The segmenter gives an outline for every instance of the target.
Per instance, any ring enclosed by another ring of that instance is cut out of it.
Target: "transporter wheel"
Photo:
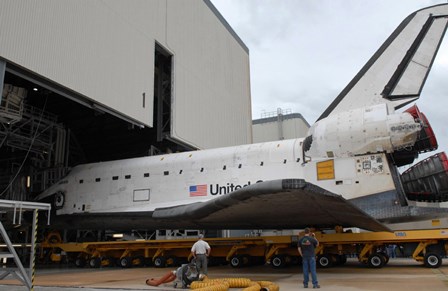
[[[439,268],[442,263],[442,259],[440,255],[433,253],[427,253],[424,258],[424,263],[425,267],[432,268]]]
[[[331,254],[322,254],[317,257],[317,265],[322,268],[329,268],[333,266],[333,259]]]
[[[85,266],[86,262],[87,261],[83,258],[80,257],[76,258],[75,262],[75,266],[79,268],[83,268]]]
[[[368,265],[373,268],[381,268],[384,266],[385,262],[385,257],[380,253],[373,253],[375,254],[371,254],[368,259]]]
[[[282,255],[274,255],[271,260],[271,264],[273,268],[284,268],[286,266],[287,262],[286,256]]]
[[[236,268],[240,268],[244,265],[244,261],[242,256],[238,255],[236,255],[231,258],[230,263],[231,267]]]
[[[132,266],[132,259],[129,257],[122,257],[124,258],[120,258],[118,261],[119,266],[123,268],[128,268]]]
[[[89,261],[89,266],[92,268],[99,268],[101,264],[101,259],[98,257],[94,257],[96,258],[91,258]]]
[[[165,268],[166,266],[167,259],[165,257],[161,256],[154,258],[154,267],[159,268]]]

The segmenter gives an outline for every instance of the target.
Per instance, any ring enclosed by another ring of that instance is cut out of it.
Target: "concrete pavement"
[[[380,269],[373,269],[363,265],[353,259],[349,259],[346,265],[327,269],[318,269],[318,277],[321,290],[343,290],[347,291],[370,290],[404,290],[408,291],[419,290],[448,290],[448,258],[439,269],[429,269],[411,259],[401,259],[391,259],[388,265]],[[172,288],[172,284],[165,284],[158,287],[146,286],[145,281],[149,278],[158,278],[175,268],[158,269],[154,268],[136,268],[124,269],[118,268],[82,269],[62,267],[64,268],[39,268],[36,274],[34,290],[41,291],[100,291],[109,290],[113,291],[130,290],[180,290]],[[265,280],[277,283],[282,291],[304,290],[301,283],[302,279],[301,266],[295,266],[282,269],[273,269],[269,266],[258,266],[236,269],[227,266],[209,267],[209,278],[238,277],[248,278],[255,281]],[[0,290],[17,291],[27,290],[27,288],[17,285],[18,281],[10,278],[0,281]]]

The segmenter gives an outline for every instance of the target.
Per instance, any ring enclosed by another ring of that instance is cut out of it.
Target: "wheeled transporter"
[[[446,256],[448,249],[448,229],[424,230],[412,230],[389,232],[363,232],[359,233],[344,232],[340,229],[334,233],[314,232],[320,243],[316,251],[318,267],[326,268],[346,263],[347,257],[357,257],[360,262],[375,268],[380,268],[387,264],[389,260],[388,248],[394,247],[394,252],[398,255],[412,258],[430,268],[438,268],[442,263],[442,258]],[[80,268],[86,265],[91,267],[120,266],[125,268],[134,266],[150,266],[159,267],[176,266],[191,260],[190,248],[196,240],[192,239],[160,240],[125,241],[70,243],[63,243],[58,235],[52,234],[45,242],[41,243],[41,255],[46,257],[53,261],[60,261],[63,253]],[[296,249],[299,236],[268,236],[225,238],[211,238],[207,239],[212,249],[210,264],[229,264],[233,267],[237,268],[253,264],[260,264],[269,263],[275,268],[280,268],[288,265],[300,263],[301,259]]]

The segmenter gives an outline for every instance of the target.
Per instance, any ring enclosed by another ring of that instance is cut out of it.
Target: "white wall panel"
[[[17,0],[0,1],[0,57],[80,94],[85,97],[123,114],[145,125],[153,126],[154,48],[156,41],[173,54],[173,94],[171,132],[173,137],[199,148],[207,148],[248,143],[252,142],[250,100],[249,57],[247,49],[213,10],[209,1],[193,0],[43,0],[39,1]],[[143,108],[143,92],[146,96],[145,108]]]
[[[196,142],[196,146],[203,148],[251,143],[251,116],[249,66],[249,55],[245,50],[203,1],[185,1],[169,0],[168,9],[167,47],[174,53],[175,64],[174,73],[173,135],[180,139]]]
[[[151,27],[136,21],[132,13],[139,14],[142,10],[148,12],[145,18],[150,18],[152,14],[157,15],[164,11],[165,5],[148,5],[152,2],[135,1],[135,5],[130,5],[125,15],[122,10],[125,1],[57,0],[33,1],[14,0],[16,1],[0,1],[0,56],[61,85],[148,125],[152,125],[153,108],[151,100],[146,100],[146,105],[144,109],[142,93],[146,92],[146,98],[152,98],[153,92],[154,38],[151,33]],[[164,27],[152,28],[152,32]],[[148,24],[149,20],[141,20]],[[159,21],[162,26],[165,22]]]
[[[278,121],[277,117],[261,119],[254,121],[253,130],[253,142],[255,143],[279,140],[282,139],[289,139],[300,138],[305,137],[310,126],[306,120],[299,114],[295,113],[283,116],[283,120]]]

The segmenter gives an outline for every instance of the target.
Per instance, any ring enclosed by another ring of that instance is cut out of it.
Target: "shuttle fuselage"
[[[93,213],[150,212],[160,208],[206,201],[259,182],[280,179],[302,179],[349,199],[395,190],[396,186],[392,176],[386,153],[414,143],[421,125],[407,113],[388,115],[386,106],[374,106],[367,108],[362,108],[321,120],[312,127],[308,136],[312,139],[309,149],[304,149],[304,139],[294,139],[214,149],[80,165],[72,169],[69,175],[48,190],[40,198],[56,193],[56,206],[58,215]]]

